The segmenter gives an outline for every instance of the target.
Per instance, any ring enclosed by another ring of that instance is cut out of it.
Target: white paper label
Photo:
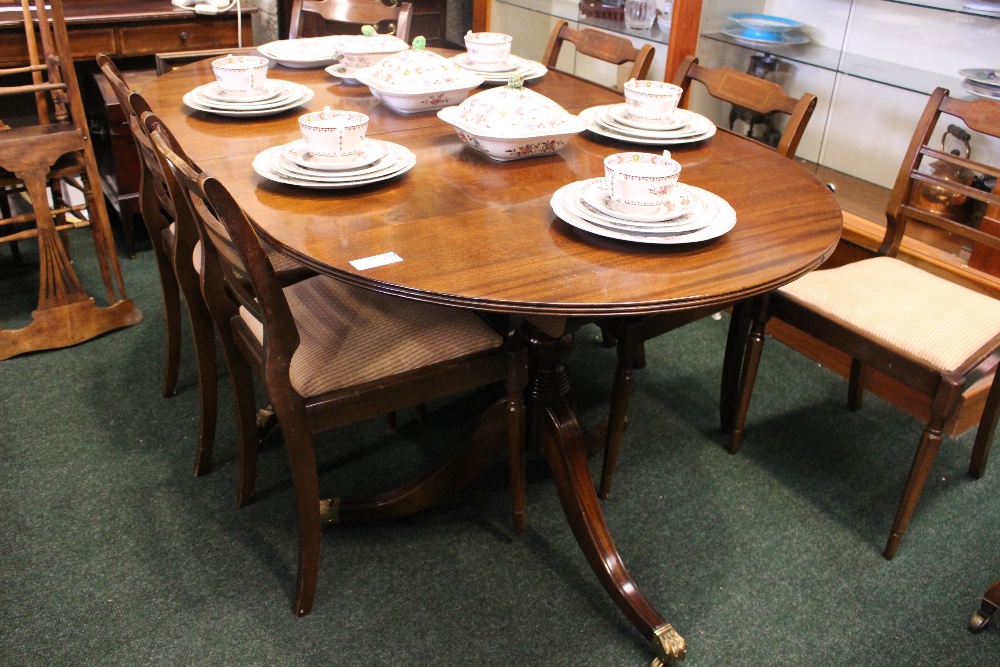
[[[357,270],[364,270],[393,263],[403,261],[402,258],[393,252],[387,252],[381,254],[351,261],[349,263]]]

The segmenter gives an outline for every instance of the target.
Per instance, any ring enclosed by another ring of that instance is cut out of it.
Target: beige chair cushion
[[[782,288],[781,293],[809,307],[854,331],[864,334],[888,348],[924,362],[941,371],[955,370],[1000,332],[1000,301],[942,279],[894,258],[878,257],[826,270],[815,271]]]
[[[303,267],[292,259],[282,254],[272,250],[268,250],[268,257],[272,264],[273,269],[278,273],[300,269]],[[195,270],[200,274],[202,255],[202,247],[200,239],[195,245],[192,256],[192,260]],[[168,233],[171,238],[168,242],[173,246],[173,238],[176,233],[176,222],[172,222],[168,227]]]
[[[472,353],[495,348],[502,343],[502,337],[471,312],[389,296],[351,286],[319,275],[283,289],[300,336],[300,344],[290,363],[290,382],[297,392],[307,397],[427,366]],[[246,308],[240,307],[240,314],[259,342],[263,345],[263,326]]]

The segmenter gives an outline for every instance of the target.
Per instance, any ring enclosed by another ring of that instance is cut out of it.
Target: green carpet
[[[215,468],[203,479],[192,476],[198,393],[189,341],[185,342],[178,396],[162,400],[163,318],[154,260],[148,250],[123,263],[128,289],[146,316],[140,325],[67,349],[0,361],[0,665],[241,665],[489,665],[641,667],[653,657],[643,641],[601,589],[569,533],[544,461],[529,461],[527,532],[516,538],[510,529],[505,464],[500,458],[482,481],[435,510],[390,525],[334,528],[325,533],[316,605],[311,616],[296,620],[290,611],[297,545],[293,499],[280,441],[261,451],[257,502],[241,511],[235,507],[234,423],[225,375]],[[742,452],[730,457],[717,426],[717,390],[727,320],[701,321],[648,344],[648,367],[638,373],[616,485],[604,511],[629,570],[652,603],[688,641],[688,665],[995,665],[1000,651],[1000,627],[973,636],[964,629],[983,592],[1000,574],[1000,463],[994,461],[979,482],[965,475],[973,435],[945,442],[896,560],[886,563],[880,556],[922,426],[874,397],[860,413],[847,410],[845,382],[772,340],[767,345]],[[406,413],[395,431],[379,418],[329,434],[320,440],[321,480],[326,493],[373,492],[406,480],[465,435],[484,397],[473,395],[429,405],[429,425],[418,427]],[[605,415],[614,359],[592,327],[579,332],[571,365],[579,413],[592,425]],[[0,320],[7,328],[23,324],[38,293],[34,249],[24,246],[24,266],[13,267],[8,249],[0,248]],[[92,293],[100,293],[85,233],[72,235],[76,264]]]

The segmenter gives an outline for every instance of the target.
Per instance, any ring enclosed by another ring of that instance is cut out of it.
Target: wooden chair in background
[[[610,411],[605,439],[605,453],[599,496],[607,499],[616,465],[624,429],[634,369],[645,366],[644,342],[713,313],[718,309],[714,308],[678,314],[668,314],[631,318],[615,318],[598,322],[607,343],[617,345],[618,365],[613,384]],[[764,114],[780,113],[789,116],[776,151],[792,160],[817,102],[815,95],[807,93],[798,98],[788,96],[778,84],[727,68],[712,69],[699,65],[696,57],[689,56],[681,63],[673,82],[685,89],[685,98],[689,98],[691,81],[700,81],[713,97]],[[723,389],[720,405],[724,422],[729,418],[736,382],[725,369],[739,368],[738,360],[731,360],[727,357],[722,380]],[[733,310],[730,332],[732,338],[744,336],[749,326],[749,316],[745,304],[737,304]],[[743,351],[731,344],[727,349],[727,356]]]
[[[169,130],[151,113],[142,117],[164,166],[169,171],[176,200],[186,196],[189,213],[198,226],[203,246],[203,290],[216,317],[229,317],[229,332],[242,357],[233,363],[244,367],[234,375],[234,389],[245,403],[253,403],[252,375],[261,378],[281,426],[297,499],[300,542],[297,583],[294,610],[300,616],[310,612],[315,592],[322,528],[340,522],[387,520],[418,511],[438,501],[443,495],[473,481],[488,459],[464,456],[469,449],[460,446],[449,460],[411,483],[373,497],[321,499],[312,434],[423,402],[494,384],[505,385],[505,398],[494,405],[490,415],[504,425],[507,435],[494,441],[499,445],[485,454],[490,458],[505,445],[508,452],[515,531],[524,530],[524,388],[527,381],[526,354],[469,311],[411,301],[360,289],[320,275],[283,288],[248,218],[226,189],[210,175],[199,171],[185,159]],[[257,442],[246,441],[242,445],[249,466]],[[247,420],[253,411],[245,410],[240,414]]]
[[[932,94],[919,121],[896,180],[888,206],[886,233],[876,257],[830,269],[815,271],[774,292],[752,300],[750,333],[741,341],[731,339],[729,344],[746,348],[741,372],[730,370],[738,379],[737,399],[730,432],[730,452],[738,451],[763,346],[766,323],[774,317],[844,352],[852,358],[847,402],[853,409],[861,408],[866,373],[873,368],[926,396],[925,411],[917,415],[926,421],[883,555],[891,560],[907,527],[941,443],[946,426],[966,392],[978,383],[991,380],[1000,357],[1000,301],[912,266],[895,257],[905,236],[915,227],[933,228],[991,248],[1000,248],[1000,238],[911,204],[911,194],[926,183],[984,203],[987,221],[1000,222],[1000,191],[987,192],[919,170],[927,158],[982,174],[1000,177],[1000,168],[946,153],[929,144],[942,114],[984,134],[1000,138],[1000,102],[985,100],[968,102],[953,98],[941,87]],[[984,472],[1000,408],[1000,383],[992,382],[977,432],[968,473],[978,479]],[[727,361],[736,361],[740,356],[727,354]]]
[[[289,38],[322,36],[330,34],[360,34],[361,25],[374,25],[380,33],[392,34],[409,43],[409,37],[412,9],[411,3],[391,0],[391,5],[384,4],[378,0],[294,0],[290,15]]]
[[[637,49],[629,39],[589,28],[573,29],[566,20],[559,20],[554,27],[542,58],[543,64],[549,68],[555,68],[564,42],[569,42],[575,46],[577,52],[615,65],[633,63],[626,79],[644,79],[650,69],[654,53],[654,48],[647,44]]]
[[[6,195],[18,191],[26,193],[32,212],[18,214],[4,206],[0,227],[33,223],[30,228],[0,235],[0,242],[13,242],[35,238],[39,247],[40,281],[38,306],[26,328],[0,331],[0,360],[31,351],[68,347],[112,330],[137,324],[143,316],[126,294],[109,222],[67,36],[61,0],[50,0],[51,16],[43,4],[35,6],[21,0],[29,65],[0,71],[0,76],[15,75],[31,78],[31,83],[0,86],[0,98],[15,96],[34,97],[38,122],[0,130],[0,190]],[[108,305],[102,308],[88,295],[75,272],[61,233],[71,229],[90,226]],[[81,193],[83,204],[67,204],[62,197],[62,185],[67,185]]]

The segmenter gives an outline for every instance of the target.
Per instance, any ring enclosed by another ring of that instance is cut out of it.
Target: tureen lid
[[[461,68],[452,61],[436,53],[425,50],[426,39],[417,36],[413,41],[413,49],[393,54],[379,61],[365,76],[363,82],[373,84],[382,92],[415,93],[435,92],[479,86],[483,81],[482,77]]]
[[[409,48],[405,41],[393,35],[385,34],[377,34],[373,26],[364,25],[362,29],[362,35],[339,36],[336,41],[338,50],[344,53],[358,54],[379,53],[390,53],[404,51]]]
[[[549,98],[522,86],[523,78],[515,74],[507,86],[490,89],[469,97],[449,113],[450,119],[481,136],[502,138],[511,137],[532,137],[583,131],[586,124],[582,119],[569,113]]]

